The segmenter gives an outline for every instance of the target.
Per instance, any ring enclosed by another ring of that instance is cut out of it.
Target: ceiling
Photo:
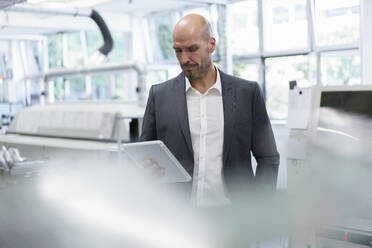
[[[89,9],[93,8],[97,10],[109,12],[122,13],[143,13],[145,14],[151,12],[168,10],[173,9],[181,9],[187,7],[194,6],[198,7],[207,5],[213,3],[221,4],[225,4],[228,0],[27,0],[27,3],[17,4],[16,7],[32,7],[40,9],[49,9],[58,10],[73,9],[77,8],[82,9]],[[23,0],[5,0],[8,1],[25,1]]]
[[[102,4],[96,6],[97,9],[104,11],[114,12],[139,13],[146,13],[166,10],[179,8],[181,9],[187,6],[201,6],[201,4],[195,3],[191,1],[186,1],[164,0],[159,1],[137,0],[124,0],[120,1],[110,1],[106,3]]]
[[[4,10],[0,12],[0,38],[5,36],[14,35],[35,35],[72,30],[95,28],[95,26],[86,16],[90,14],[91,9],[95,9],[102,15],[106,22],[111,22],[111,26],[129,25],[127,19],[119,19],[124,14],[128,15],[143,16],[153,12],[175,10],[175,9],[196,8],[207,6],[212,3],[217,4],[226,4],[227,0],[26,0],[0,0],[0,9]],[[84,18],[73,17],[76,13],[79,17],[85,15]]]
[[[1,0],[0,3],[0,9],[6,8],[13,5],[19,3],[27,1],[25,0]]]

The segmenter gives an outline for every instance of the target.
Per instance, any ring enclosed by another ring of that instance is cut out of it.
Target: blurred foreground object
[[[19,149],[11,147],[7,149],[3,144],[0,154],[0,173],[3,175],[8,175],[12,176],[19,175],[24,175],[28,176],[35,172],[39,172],[43,167],[44,161],[40,160],[28,160],[20,156]]]
[[[372,237],[372,198],[368,192],[372,185],[372,157],[370,151],[372,144],[372,86],[366,85],[360,86],[343,86],[300,88],[292,87],[289,93],[289,113],[287,125],[290,129],[287,160],[288,186],[289,198],[293,200],[294,208],[301,209],[302,213],[298,221],[299,226],[291,239],[292,247],[369,247]]]

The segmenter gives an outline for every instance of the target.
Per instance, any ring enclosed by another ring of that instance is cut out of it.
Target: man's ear
[[[215,50],[216,46],[216,39],[214,37],[210,37],[209,40],[208,46],[210,54],[211,52],[212,54]]]

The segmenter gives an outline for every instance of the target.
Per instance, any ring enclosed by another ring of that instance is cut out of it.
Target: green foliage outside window
[[[110,61],[119,62],[123,62],[124,54],[124,36],[123,32],[113,32],[112,34],[114,43],[113,48],[109,55],[110,59]]]
[[[326,56],[322,57],[322,74],[321,72],[322,78],[322,85],[352,85],[360,83],[360,56],[350,55],[345,55],[343,56]]]
[[[240,76],[241,76],[242,72],[242,70],[243,72],[246,66],[245,64],[234,64],[233,71],[233,75]]]
[[[289,81],[296,80],[299,87],[308,87],[316,84],[316,58],[313,56],[306,56],[301,55],[297,56],[293,56],[273,58],[266,59],[265,64],[266,68],[265,72],[266,86],[266,105],[270,118],[275,119],[286,119],[288,112],[288,90]]]
[[[75,33],[70,33],[66,34],[67,36],[68,56],[67,60],[68,60],[67,66],[72,68],[76,67],[81,66],[84,64],[84,57],[80,35],[80,32],[73,32]]]
[[[74,100],[83,99],[85,96],[85,86],[84,79],[79,77],[75,77],[77,78],[70,78],[68,79],[70,83],[70,94],[69,98]]]
[[[112,32],[113,43],[113,47],[112,51],[108,54],[109,58],[110,61],[117,62],[123,62],[125,53],[124,34],[123,32]],[[91,57],[104,43],[101,33],[98,31],[88,31],[86,32],[87,40],[87,49],[88,57]]]
[[[91,77],[91,83],[93,99],[105,99],[108,94],[108,88],[110,84],[109,76],[107,75],[95,75]]]
[[[61,67],[62,65],[62,34],[58,34],[56,35],[52,35],[47,38],[48,51],[49,65],[48,63],[49,68],[54,68]]]
[[[63,78],[58,78],[54,80],[54,98],[58,101],[63,101],[65,97],[64,84]]]
[[[100,31],[87,31],[86,33],[87,49],[88,57],[92,56],[99,48],[99,47],[103,45],[103,40],[102,35],[98,32]]]
[[[172,32],[169,26],[167,25],[159,25],[157,29],[157,36],[161,51],[164,59],[169,59],[174,57],[174,53],[172,45],[172,36],[171,34]]]
[[[150,35],[153,40],[151,43],[153,56],[154,60],[165,60],[174,59],[175,55],[173,50],[172,37],[172,29],[173,25],[172,17],[170,13],[157,13],[149,17],[149,21]]]

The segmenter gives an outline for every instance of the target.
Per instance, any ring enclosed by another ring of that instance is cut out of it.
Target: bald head
[[[191,14],[182,18],[176,25],[173,32],[173,46],[177,58],[185,75],[189,79],[192,84],[199,80],[200,82],[206,78],[209,77],[215,73],[215,69],[212,63],[212,58],[211,56],[215,49],[216,45],[216,41],[214,37],[212,37],[210,26],[208,22],[203,16],[195,14]]]
[[[190,14],[185,16],[181,19],[178,22],[175,26],[173,33],[173,40],[177,39],[178,38],[185,38],[186,36],[191,37],[197,37],[201,38],[206,41],[208,41],[211,36],[212,38],[212,31],[210,23],[202,16],[197,14]]]

